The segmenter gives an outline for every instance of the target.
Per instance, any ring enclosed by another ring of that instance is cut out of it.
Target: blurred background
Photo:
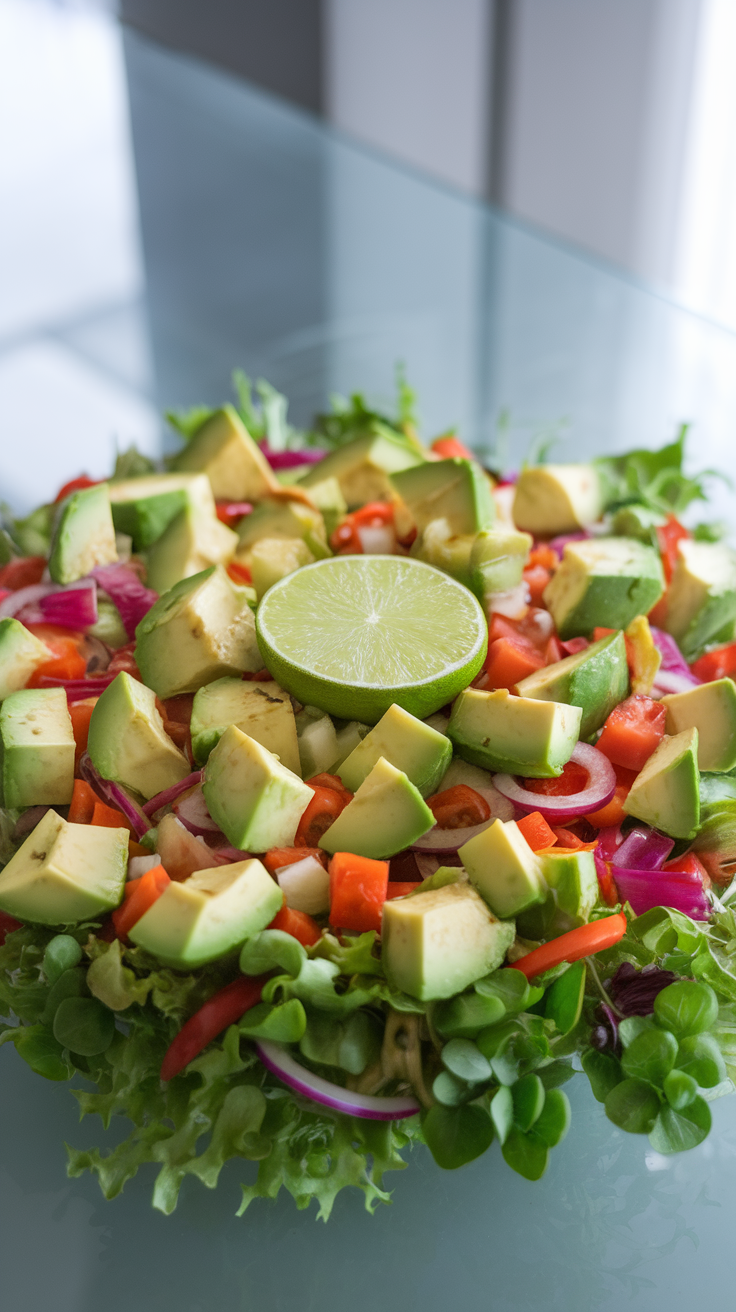
[[[390,402],[395,362],[404,361],[430,432],[455,424],[479,450],[493,449],[501,422],[519,455],[541,431],[594,447],[663,442],[679,419],[693,419],[710,458],[722,461],[733,439],[736,279],[736,6],[728,0],[0,0],[0,408],[3,496],[22,510],[51,491],[79,466],[105,473],[116,444],[159,450],[161,406],[222,400],[234,365],[267,376],[290,393],[294,421],[304,423],[333,390],[365,389],[377,402]]]

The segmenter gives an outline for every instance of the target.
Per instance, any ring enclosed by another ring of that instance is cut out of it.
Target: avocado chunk
[[[213,516],[194,511],[191,506],[185,506],[175,517],[147,553],[147,581],[150,587],[160,594],[167,592],[178,582],[201,572],[212,565],[225,564],[233,558],[238,545],[238,535]]]
[[[10,694],[24,688],[30,678],[37,668],[53,657],[51,650],[14,617],[6,617],[0,620],[0,702]]]
[[[472,534],[492,524],[495,518],[495,508],[488,476],[474,461],[455,457],[443,460],[426,462],[392,475],[392,482],[397,494],[408,507],[419,533],[423,533],[432,520],[446,519],[452,535]]]
[[[449,521],[445,518],[437,518],[429,522],[422,533],[418,534],[411,548],[412,556],[443,571],[470,588],[471,581],[470,560],[475,537],[471,534],[453,534]]]
[[[21,808],[43,804],[67,804],[71,801],[74,779],[75,743],[66,695],[62,688],[21,689],[6,697],[0,707],[0,780],[3,806]]]
[[[244,552],[262,539],[302,539],[316,560],[330,556],[323,518],[319,512],[297,502],[276,502],[272,500],[263,502],[241,520],[238,530],[238,556],[243,557]]]
[[[534,939],[565,932],[588,921],[598,898],[598,882],[593,854],[589,851],[557,852],[553,849],[539,855],[543,885],[549,889],[547,896],[521,913],[517,922],[518,931],[522,936]]]
[[[394,703],[338,768],[338,773],[343,783],[351,792],[356,792],[381,757],[403,772],[425,798],[436,790],[451,761],[452,747],[447,737],[415,717]]]
[[[177,584],[160,598],[137,626],[135,656],[144,681],[162,698],[196,690],[212,680],[223,676],[257,671],[263,668],[255,633],[255,620],[249,604],[249,590],[234,585],[221,565],[212,567]]]
[[[295,718],[290,696],[274,681],[247,681],[226,677],[213,681],[197,691],[194,698],[191,720],[192,747],[195,760],[199,765],[203,765],[227,728],[232,724],[278,757],[283,765],[294,773],[300,773],[300,761]]]
[[[471,881],[495,914],[502,919],[512,918],[528,907],[545,899],[547,888],[542,872],[540,859],[531,848],[513,820],[505,822],[497,818],[490,826],[464,844],[459,850],[458,854]]]
[[[234,725],[229,725],[210,754],[203,773],[203,792],[210,814],[236,849],[263,852],[273,847],[290,846],[303,813],[312,799],[314,793],[297,775],[288,769],[269,751]]]
[[[470,586],[488,614],[491,609],[494,594],[510,591],[521,583],[524,569],[533,541],[530,535],[504,526],[483,530],[477,534],[473,542],[470,559]]]
[[[736,553],[723,544],[683,540],[678,544],[678,557],[667,594],[667,613],[664,627],[677,641],[687,661],[693,661],[709,642],[719,640],[721,631],[736,618]]]
[[[694,727],[698,732],[698,767],[701,772],[728,772],[736,766],[736,685],[731,678],[722,678],[677,694],[671,694],[661,698],[661,704],[667,708],[666,731],[669,735],[675,735]]]
[[[562,561],[544,592],[544,600],[553,616],[561,640],[576,636],[588,636],[596,626],[624,629],[636,615],[648,613],[660,598],[664,590],[664,580],[660,556],[650,547],[630,538],[600,538],[566,544]]]
[[[190,505],[194,512],[216,518],[216,508],[209,480],[204,474],[185,473],[153,474],[120,481],[111,481],[108,486],[114,525],[116,530],[129,536],[136,551],[144,550],[153,544],[185,506]]]
[[[454,703],[448,729],[448,734],[458,754],[465,760],[494,772],[504,772],[530,777],[551,777],[560,775],[578,740],[582,712],[575,706],[511,695],[505,688],[489,692],[468,688],[460,694]]]
[[[88,738],[88,753],[93,763],[103,778],[116,782],[149,799],[186,778],[191,771],[187,759],[166,734],[153,691],[125,672],[120,672],[99,697],[91,715]]]
[[[300,485],[308,490],[327,479],[335,478],[349,510],[355,509],[373,500],[391,501],[395,499],[395,493],[389,476],[424,463],[426,459],[417,448],[404,440],[383,424],[373,422],[366,433],[358,436],[327,456],[300,479]]]
[[[604,511],[603,493],[598,473],[591,464],[545,464],[523,469],[518,478],[513,504],[513,520],[517,527],[539,536],[551,536],[573,532],[597,521]]]
[[[317,483],[309,484],[309,498],[322,515],[326,534],[328,540],[347,511],[347,504],[343,495],[337,477],[328,477]]]
[[[698,765],[698,729],[693,727],[663,739],[636,778],[622,807],[627,813],[659,829],[674,838],[690,839],[695,836],[700,820],[699,774]]]
[[[129,935],[133,942],[158,957],[165,965],[182,970],[195,968],[222,957],[240,947],[245,940],[266,927],[283,905],[283,892],[258,859],[248,859],[243,861],[198,871],[182,882],[171,881],[157,900],[132,928]]]
[[[250,569],[256,594],[259,601],[276,582],[305,565],[313,562],[315,557],[302,539],[264,538],[254,544],[245,557]]]
[[[422,1001],[451,997],[501,965],[515,935],[514,922],[497,919],[475,889],[469,883],[457,882],[409,897],[384,903],[382,924],[382,959],[392,986]]]
[[[127,829],[69,823],[50,809],[0,873],[0,908],[24,921],[54,925],[94,919],[118,906],[122,900],[127,871],[129,833]]]
[[[302,713],[297,726],[300,772],[305,780],[319,773],[331,770],[340,755],[337,734],[330,715],[320,713],[316,718]]]
[[[107,485],[103,483],[73,493],[63,502],[52,538],[49,560],[49,572],[52,579],[61,584],[71,583],[87,575],[94,567],[109,564],[119,559]]]
[[[586,739],[603,724],[614,707],[628,695],[629,675],[624,634],[617,632],[602,639],[581,651],[543,668],[524,679],[518,685],[519,695],[526,698],[550,700],[581,707],[580,738]]]
[[[342,851],[377,859],[389,858],[409,846],[435,825],[434,817],[418,790],[403,772],[381,756],[364,780],[349,803],[320,839],[319,846],[331,853]]]
[[[173,463],[177,471],[202,472],[208,476],[214,498],[230,501],[248,502],[259,501],[278,487],[276,478],[260,448],[250,436],[236,410],[229,404],[208,417]]]

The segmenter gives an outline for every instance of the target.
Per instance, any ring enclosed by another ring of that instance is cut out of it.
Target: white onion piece
[[[314,916],[322,914],[330,910],[330,877],[328,872],[318,859],[312,856],[308,856],[300,861],[278,868],[275,873],[277,881],[284,893],[286,907]]]
[[[523,581],[512,589],[491,594],[486,607],[490,612],[497,613],[511,619],[521,619],[525,615],[531,596],[528,584]]]
[[[664,695],[691,691],[694,687],[700,686],[700,682],[695,676],[674,671],[668,671],[659,669],[654,681],[651,695],[656,699]]]
[[[257,1040],[255,1044],[259,1057],[266,1068],[281,1079],[287,1086],[305,1097],[344,1114],[366,1119],[383,1120],[397,1120],[412,1116],[420,1111],[419,1103],[412,1097],[383,1097],[364,1095],[345,1089],[314,1074],[298,1063],[283,1045],[270,1040]]]
[[[174,800],[172,804],[172,809],[182,823],[189,831],[197,836],[202,836],[209,833],[220,832],[218,826],[209,813],[200,784],[194,787],[191,792],[185,794]]]
[[[396,549],[396,537],[392,524],[384,524],[373,526],[359,526],[357,532],[364,554],[393,554]]]
[[[130,881],[140,878],[149,870],[161,864],[161,858],[156,854],[142,856],[136,856],[129,859],[128,863],[127,880]]]
[[[491,813],[488,819],[476,825],[454,829],[443,829],[436,825],[412,845],[412,851],[439,854],[457,852],[462,845],[489,827],[497,818],[506,821],[514,818],[515,810],[513,803],[497,789],[493,786],[488,788],[475,786],[474,790],[489,803]]]
[[[606,805],[613,797],[616,785],[616,776],[612,765],[604,755],[593,746],[578,742],[570,759],[587,770],[589,776],[587,786],[576,794],[554,797],[538,794],[523,788],[511,774],[498,774],[494,776],[495,787],[520,808],[526,812],[539,811],[545,819],[557,822],[596,811]]]

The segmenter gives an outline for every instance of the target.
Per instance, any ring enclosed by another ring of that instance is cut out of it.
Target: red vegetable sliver
[[[621,912],[567,932],[534,950],[518,960],[509,964],[530,979],[564,962],[571,963],[611,947],[625,935],[627,925],[626,918]]]
[[[125,902],[112,913],[112,920],[118,937],[124,938],[161,895],[171,880],[161,864],[147,871],[140,879],[130,881],[125,885]]]
[[[308,914],[288,907],[284,905],[267,928],[276,929],[289,934],[299,941],[305,947],[311,946],[319,941],[321,937],[321,929],[317,922]]]
[[[387,898],[389,866],[388,861],[380,861],[349,853],[335,853],[329,863],[330,881],[330,923],[335,927],[362,932],[370,930],[380,931],[383,904]]]
[[[186,1022],[169,1047],[163,1059],[160,1074],[162,1080],[169,1081],[184,1070],[212,1040],[232,1024],[236,1023],[246,1012],[260,1001],[263,987],[268,977],[263,975],[256,977],[242,976],[218,991]]]

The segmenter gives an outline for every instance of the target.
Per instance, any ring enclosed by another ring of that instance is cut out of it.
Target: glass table
[[[267,378],[290,396],[293,422],[302,423],[334,393],[361,389],[374,403],[391,405],[397,362],[416,389],[427,435],[457,424],[462,437],[487,454],[505,441],[509,466],[518,465],[534,439],[556,436],[561,460],[668,439],[681,420],[693,421],[691,460],[736,471],[736,337],[610,269],[339,137],[299,112],[223,74],[127,34],[123,37],[138,199],[107,189],[107,221],[127,226],[131,263],[100,258],[92,270],[88,300],[75,314],[35,322],[0,341],[0,398],[23,443],[2,441],[3,490],[21,506],[50,495],[80,465],[104,473],[118,406],[122,438],[156,451],[169,441],[155,416],[163,408],[224,399],[234,366]],[[442,1173],[423,1149],[413,1152],[408,1172],[389,1177],[394,1202],[369,1218],[359,1197],[342,1195],[326,1228],[285,1197],[233,1217],[250,1165],[229,1164],[214,1194],[188,1180],[176,1213],[167,1219],[148,1206],[153,1174],[144,1169],[115,1202],[105,1204],[91,1178],[66,1181],[64,1141],[80,1147],[101,1140],[98,1126],[79,1122],[67,1089],[38,1079],[7,1045],[0,1053],[2,1088],[0,1208],[5,1304],[15,1312],[92,1312],[103,1304],[107,1312],[209,1312],[213,1306],[262,1312],[400,1309],[525,1312],[679,1308],[698,1298],[706,1270],[710,1290],[728,1287],[736,1174],[736,1099],[714,1104],[714,1133],[703,1146],[679,1158],[665,1159],[607,1122],[582,1078],[569,1084],[574,1126],[541,1183],[529,1184],[507,1170],[497,1148],[458,1173]],[[70,240],[65,278],[90,265],[87,244]],[[119,69],[119,35],[111,28],[103,39],[113,73]],[[729,490],[715,488],[716,514],[732,513]],[[126,123],[117,120],[116,139],[126,148]]]

